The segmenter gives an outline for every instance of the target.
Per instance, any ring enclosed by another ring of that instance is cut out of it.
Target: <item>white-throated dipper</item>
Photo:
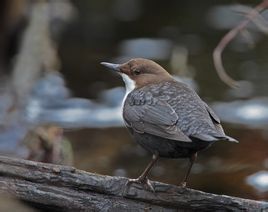
[[[101,64],[115,71],[121,75],[126,85],[126,94],[123,104],[123,118],[127,127],[131,133],[135,141],[148,151],[153,154],[152,160],[140,176],[136,179],[129,180],[129,183],[137,182],[147,186],[152,190],[154,190],[147,176],[159,157],[174,158],[190,158],[190,165],[181,185],[185,187],[193,164],[197,156],[197,152],[206,148],[216,141],[223,140],[237,142],[235,139],[225,135],[224,131],[217,116],[207,104],[197,95],[195,91],[185,84],[177,81],[163,68],[153,61],[147,59],[137,58],[122,64],[115,64],[103,62]]]

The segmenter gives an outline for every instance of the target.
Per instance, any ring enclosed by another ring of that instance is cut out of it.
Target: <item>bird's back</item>
[[[129,94],[126,100],[126,104],[154,104],[150,101],[156,100],[155,99],[166,103],[171,106],[174,111],[176,112],[178,121],[177,119],[176,123],[177,127],[187,136],[192,140],[196,139],[205,141],[228,140],[220,124],[219,118],[218,118],[205,102],[202,101],[195,91],[188,86],[183,83],[171,80],[173,81],[167,81],[160,83],[147,85],[141,88],[136,89]]]
[[[223,136],[225,135],[222,129],[223,128],[219,128],[220,123],[218,118],[213,118],[208,109],[209,109],[206,103],[201,100],[194,90],[193,90],[188,86],[180,82],[163,82],[165,83],[159,84],[160,88],[158,89],[162,92],[154,94],[158,96],[157,98],[164,99],[169,103],[176,112],[178,116],[178,120],[177,124],[182,131],[188,136],[201,135],[201,134],[215,136],[213,135]],[[215,119],[217,119],[218,123],[217,122]],[[218,125],[218,127],[214,126]]]

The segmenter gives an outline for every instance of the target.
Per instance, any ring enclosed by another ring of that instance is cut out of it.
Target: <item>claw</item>
[[[153,156],[152,160],[151,161],[141,175],[136,179],[129,179],[126,184],[125,187],[127,188],[125,188],[123,193],[125,194],[128,189],[129,189],[129,185],[135,183],[142,185],[142,186],[145,190],[149,190],[155,193],[155,191],[151,183],[147,177],[147,176],[155,163],[156,163],[159,157],[159,154],[156,152]]]
[[[145,189],[151,191],[155,193],[155,191],[150,181],[147,177],[143,178],[144,177],[140,177],[136,179],[129,179],[126,184],[125,186],[128,188],[126,189],[128,189],[130,185],[134,183],[139,184]]]

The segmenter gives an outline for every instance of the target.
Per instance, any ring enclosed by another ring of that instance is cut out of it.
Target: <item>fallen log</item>
[[[212,194],[187,188],[177,187],[179,186],[165,184],[157,182],[153,182],[155,193],[144,190],[141,186],[133,184],[128,190],[124,188],[128,178],[118,177],[104,176],[75,169],[74,167],[42,163],[0,156],[0,195],[11,195],[21,200],[42,210],[65,211],[162,211],[268,211],[268,203],[228,196]]]

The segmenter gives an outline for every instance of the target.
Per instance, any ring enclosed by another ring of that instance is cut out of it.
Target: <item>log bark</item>
[[[268,211],[268,202],[257,201],[222,195],[211,194],[195,190],[157,182],[153,182],[155,193],[145,190],[138,185],[133,185],[126,189],[127,178],[119,177],[104,176],[75,169],[74,167],[42,163],[0,156],[0,195],[11,195],[38,208],[43,210],[62,211],[159,211]]]

